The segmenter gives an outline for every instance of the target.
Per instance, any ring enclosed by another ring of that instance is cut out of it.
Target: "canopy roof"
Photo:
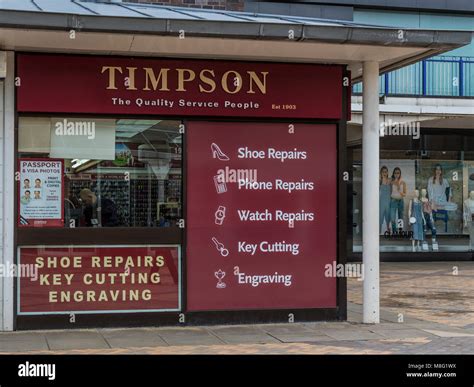
[[[344,21],[287,16],[211,10],[129,3],[117,1],[52,0],[0,0],[0,49],[10,50],[129,55],[138,56],[164,56],[248,60],[347,64],[353,72],[353,78],[358,79],[361,73],[361,63],[368,60],[380,62],[381,72],[392,70],[431,56],[455,49],[471,42],[471,32],[403,29],[365,25]]]

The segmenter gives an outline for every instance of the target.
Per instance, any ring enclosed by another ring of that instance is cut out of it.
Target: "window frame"
[[[113,244],[126,240],[129,245],[142,244],[178,244],[183,245],[184,239],[184,228],[174,227],[71,227],[42,227],[19,227],[15,218],[15,246],[30,245],[80,245],[95,244],[100,245]],[[177,121],[186,126],[186,121],[182,118],[172,116],[126,115],[92,114],[73,113],[69,114],[41,113],[17,113],[15,123],[15,165],[18,165],[19,155],[18,149],[19,127],[20,117],[45,117],[58,116],[66,118],[85,118],[150,120]],[[185,213],[184,196],[186,172],[184,145],[185,135],[181,133],[182,138],[181,147],[181,164],[182,178],[180,203],[181,201],[181,214]],[[15,213],[19,212],[18,203],[19,189],[15,186]]]

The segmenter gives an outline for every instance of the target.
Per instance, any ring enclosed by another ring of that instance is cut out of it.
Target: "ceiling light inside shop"
[[[72,168],[75,169],[91,160],[89,159],[73,159],[72,162]]]
[[[116,126],[116,133],[118,138],[130,138],[153,127],[153,126],[157,125],[162,121],[158,120],[127,120],[118,120]]]

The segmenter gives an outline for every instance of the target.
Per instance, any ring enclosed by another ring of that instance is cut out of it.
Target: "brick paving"
[[[410,315],[420,319],[462,328],[474,323],[474,262],[438,262],[434,263],[382,263],[381,268],[381,307],[397,314]],[[362,304],[362,282],[352,279],[348,279],[348,301],[358,304]]]
[[[227,326],[95,329],[81,330],[31,331],[0,333],[0,353],[73,354],[474,354],[474,298],[471,293],[474,288],[474,262],[442,263],[385,263],[381,265],[381,323],[376,325],[361,324],[362,282],[352,279],[348,280],[348,322],[316,322]]]

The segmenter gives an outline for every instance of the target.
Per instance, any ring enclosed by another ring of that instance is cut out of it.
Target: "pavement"
[[[101,329],[53,330],[24,331],[0,333],[0,354],[12,353],[59,354],[474,354],[474,262],[428,262],[424,263],[381,263],[381,323],[373,325],[362,324],[362,282],[355,279],[348,279],[348,322],[301,322],[273,324],[178,327],[161,327]]]

